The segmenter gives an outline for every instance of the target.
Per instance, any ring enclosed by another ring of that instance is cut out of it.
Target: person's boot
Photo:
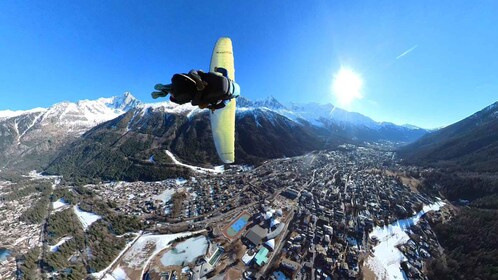
[[[217,72],[223,75],[224,77],[229,78],[228,76],[228,72],[227,69],[226,69],[222,67],[215,67],[214,70],[214,72]]]
[[[168,92],[159,91],[155,91],[151,93],[152,98],[155,99],[159,98],[160,97],[166,97],[168,94]]]
[[[155,90],[163,91],[169,93],[171,93],[172,88],[172,84],[165,85],[161,84],[156,84],[154,87]]]

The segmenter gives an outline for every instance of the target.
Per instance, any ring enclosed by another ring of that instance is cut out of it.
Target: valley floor
[[[413,182],[398,174],[405,174],[408,168],[397,165],[392,152],[349,145],[334,151],[318,151],[299,157],[270,160],[256,168],[232,166],[221,173],[198,172],[195,176],[155,182],[110,182],[76,187],[66,183],[61,183],[59,178],[37,178],[30,181],[50,185],[49,189],[34,188],[26,195],[16,190],[27,188],[22,182],[3,182],[0,190],[2,199],[0,213],[6,218],[1,221],[0,244],[13,253],[2,264],[2,279],[13,278],[19,268],[23,274],[78,279],[92,276],[98,279],[137,279],[145,276],[178,279],[215,279],[229,275],[250,278],[300,279],[353,278],[359,277],[396,279],[395,275],[404,275],[410,278],[423,277],[427,262],[441,255],[440,246],[430,224],[447,220],[452,215],[438,198],[421,193]],[[388,265],[370,265],[380,251],[380,245],[390,243],[374,232],[390,231],[401,236],[389,249],[396,261]],[[29,207],[44,198],[51,199],[45,205],[46,215],[34,220],[24,218]],[[206,248],[190,248],[188,236],[187,232],[195,232],[195,238],[205,237]],[[393,225],[415,215],[416,221],[394,229]],[[181,263],[170,263],[171,256],[186,256]],[[162,240],[169,236],[177,236],[164,242],[150,242],[145,239]],[[426,207],[436,204],[443,207],[441,211]],[[42,267],[39,259],[45,259]]]

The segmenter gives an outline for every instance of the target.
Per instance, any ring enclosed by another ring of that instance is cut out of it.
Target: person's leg
[[[154,88],[155,88],[155,90],[163,91],[168,92],[170,93],[172,90],[172,84],[162,85],[164,84],[156,84]]]
[[[153,99],[156,99],[160,97],[165,97],[171,92],[172,86],[171,84],[165,85],[160,84],[156,84],[154,88],[155,88],[155,90],[158,90],[151,93]]]

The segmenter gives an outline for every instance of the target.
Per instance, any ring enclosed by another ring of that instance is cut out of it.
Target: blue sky
[[[142,101],[151,102],[150,93],[157,82],[167,83],[174,72],[184,72],[193,68],[208,69],[213,44],[219,36],[230,36],[234,43],[237,79],[242,88],[242,94],[251,99],[257,99],[272,95],[283,102],[300,102],[337,103],[331,92],[332,79],[342,66],[350,69],[362,78],[361,99],[354,100],[346,109],[359,112],[379,121],[389,121],[399,124],[408,123],[428,128],[451,124],[498,100],[498,31],[498,1],[219,1],[0,1],[0,110],[47,107],[57,102],[113,96],[129,91]]]

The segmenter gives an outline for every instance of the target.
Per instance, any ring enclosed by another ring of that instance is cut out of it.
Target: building
[[[251,243],[255,246],[259,245],[260,242],[265,238],[267,234],[267,230],[263,228],[259,225],[255,225],[255,226],[251,228],[245,236],[250,242]]]
[[[299,195],[299,192],[293,189],[289,188],[288,189],[281,193],[281,195],[287,198],[292,200],[296,199]]]
[[[262,266],[263,264],[267,263],[268,259],[268,255],[269,251],[267,248],[263,247],[258,251],[258,252],[254,258],[255,261],[258,266]]]
[[[281,262],[281,266],[287,269],[288,269],[293,272],[298,271],[300,268],[300,264],[296,262],[286,258],[284,258]]]

